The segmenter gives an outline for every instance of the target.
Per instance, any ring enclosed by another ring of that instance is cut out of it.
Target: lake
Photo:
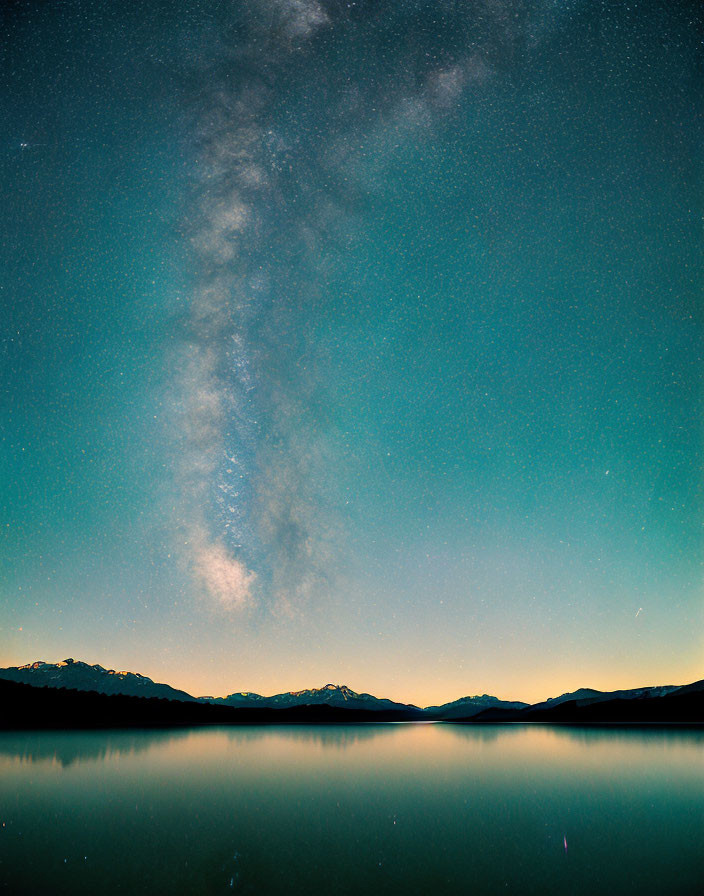
[[[0,888],[14,894],[351,894],[691,894],[704,892],[704,732],[663,730],[639,731],[408,724],[379,726],[220,728],[165,731],[0,733]]]

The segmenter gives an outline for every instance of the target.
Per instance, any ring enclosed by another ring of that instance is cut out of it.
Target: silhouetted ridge
[[[74,689],[81,691],[92,691],[108,695],[117,694],[171,699],[185,701],[195,701],[194,697],[185,692],[154,681],[146,676],[137,673],[107,669],[98,664],[91,665],[87,663],[69,658],[55,664],[38,661],[21,666],[0,669],[0,678],[37,686]]]
[[[322,687],[267,696],[241,691],[225,697],[197,697],[136,673],[120,672],[70,659],[54,664],[41,661],[0,670],[0,683],[6,702],[0,723],[4,727],[101,727],[218,724],[314,723],[325,722],[443,721],[470,724],[531,723],[554,724],[704,724],[704,680],[681,686],[669,685],[604,692],[585,687],[531,706],[518,701],[504,701],[490,695],[467,696],[446,704],[422,708],[351,690],[347,685],[328,683]],[[12,690],[11,685],[27,687],[25,691]]]
[[[276,709],[261,707],[236,708],[209,703],[99,693],[48,687],[41,687],[0,679],[0,728],[4,729],[165,727],[210,725],[323,724],[414,721],[422,714],[402,711],[379,711],[342,708],[328,705],[287,707]]]

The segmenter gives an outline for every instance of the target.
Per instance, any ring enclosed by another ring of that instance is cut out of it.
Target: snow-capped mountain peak
[[[68,658],[55,664],[40,661],[0,670],[0,677],[22,683],[38,686],[97,692],[105,694],[122,694],[130,696],[156,697],[174,700],[193,701],[195,698],[185,692],[157,682],[142,674],[105,668],[98,664],[91,665],[82,661]]]

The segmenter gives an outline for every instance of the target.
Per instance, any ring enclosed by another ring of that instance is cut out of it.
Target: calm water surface
[[[43,733],[0,734],[0,890],[15,894],[329,894],[527,894],[699,894],[704,892],[704,733],[661,731],[643,733],[536,728],[464,728],[433,724],[368,727],[207,729],[172,732]]]

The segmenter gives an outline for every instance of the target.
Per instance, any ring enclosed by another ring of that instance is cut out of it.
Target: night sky
[[[699,3],[566,0],[228,0],[132,3],[15,0],[0,12],[0,307],[0,665],[74,658],[149,675],[195,694],[268,693],[333,683],[425,705],[477,693],[534,701],[581,686],[609,688],[684,683],[704,676],[704,233],[704,10]]]

